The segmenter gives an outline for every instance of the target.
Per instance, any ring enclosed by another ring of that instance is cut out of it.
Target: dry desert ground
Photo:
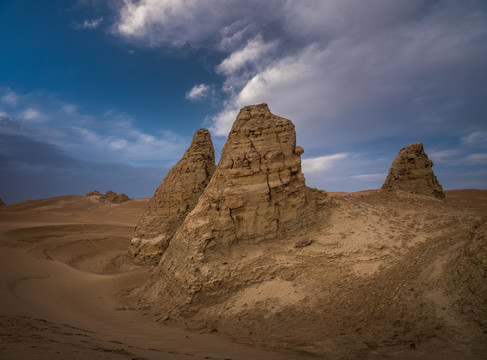
[[[134,230],[150,199],[134,199],[117,205],[82,196],[69,196],[22,202],[0,207],[0,359],[265,359],[487,359],[486,236],[487,190],[446,190],[446,200],[404,193],[386,195],[376,190],[355,193],[329,193],[329,215],[312,233],[293,239],[280,239],[258,246],[238,245],[235,251],[246,256],[249,266],[262,271],[261,279],[185,317],[168,315],[148,306],[137,289],[149,280],[155,266],[135,265],[126,253]],[[305,247],[295,247],[296,242],[308,241]]]

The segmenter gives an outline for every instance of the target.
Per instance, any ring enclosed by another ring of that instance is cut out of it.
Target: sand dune
[[[0,209],[0,359],[303,359],[312,356],[321,358],[482,359],[487,352],[486,309],[473,290],[458,289],[458,272],[467,276],[471,269],[460,256],[469,242],[473,225],[487,216],[487,191],[475,190],[446,191],[446,201],[406,194],[384,197],[375,190],[351,194],[329,194],[334,202],[329,221],[309,237],[314,241],[305,248],[294,248],[295,239],[266,244],[265,248],[238,248],[247,252],[249,265],[263,270],[262,279],[218,303],[209,305],[192,318],[171,318],[145,306],[144,301],[129,295],[149,278],[154,267],[133,265],[126,256],[133,229],[148,203],[148,199],[132,200],[122,204],[109,204],[79,196],[69,196],[25,202],[5,206]]]

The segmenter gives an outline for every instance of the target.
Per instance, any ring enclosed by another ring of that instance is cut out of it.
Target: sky
[[[91,190],[123,192],[132,197],[151,197],[169,169],[182,157],[198,127],[208,128],[212,134],[217,160],[240,107],[266,102],[274,114],[290,119],[296,125],[297,143],[304,148],[302,167],[308,185],[329,191],[356,191],[380,187],[396,154],[406,145],[420,141],[435,164],[433,169],[444,189],[487,188],[487,2],[483,0],[366,0],[245,0],[23,0],[0,1],[0,198],[8,203],[71,194],[84,194]]]

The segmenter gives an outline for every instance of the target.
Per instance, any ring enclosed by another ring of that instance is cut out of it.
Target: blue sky
[[[298,144],[304,147],[303,169],[308,185],[331,191],[354,191],[380,187],[397,152],[409,143],[421,141],[435,164],[434,171],[444,188],[487,188],[487,7],[486,1],[412,0],[399,2],[384,0],[269,1],[205,0],[124,0],[83,0],[19,1],[3,0],[0,4],[0,197],[7,203],[66,194],[83,194],[94,189],[124,192],[133,197],[150,197],[170,167],[180,159],[198,127],[210,128],[218,157],[240,106],[267,101],[272,112],[292,120],[296,126]]]

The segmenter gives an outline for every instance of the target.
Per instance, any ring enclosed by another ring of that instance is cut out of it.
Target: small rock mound
[[[7,205],[1,198],[0,201],[0,206],[2,206]]]
[[[86,197],[93,197],[106,202],[118,204],[119,204],[127,201],[131,199],[124,193],[118,194],[110,190],[105,193],[105,195],[102,195],[99,191],[95,190],[93,191],[87,192]]]
[[[390,168],[389,173],[381,189],[385,191],[395,191],[400,190],[416,194],[433,196],[439,199],[444,199],[445,197],[442,186],[438,181],[432,169],[433,163],[424,151],[423,144],[419,142],[407,146],[401,150],[393,162]]]
[[[156,263],[168,246],[171,239],[187,215],[194,207],[210,180],[215,170],[215,155],[210,133],[205,129],[199,129],[194,135],[192,142],[182,158],[177,164],[173,166],[156,191],[149,204],[147,209],[136,228],[128,252],[135,258],[136,262]]]
[[[101,198],[102,196],[102,195],[99,191],[95,190],[93,191],[88,192],[85,196],[88,197],[97,197]]]

